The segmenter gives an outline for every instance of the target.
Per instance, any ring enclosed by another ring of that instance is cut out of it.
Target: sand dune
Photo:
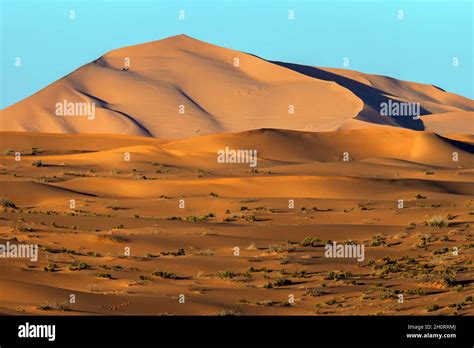
[[[267,163],[296,163],[317,161],[322,162],[341,161],[346,151],[351,162],[377,158],[399,160],[434,166],[459,168],[463,166],[470,167],[474,162],[472,143],[441,136],[433,133],[382,127],[378,128],[316,133],[271,129],[256,130],[237,133],[202,136],[179,140],[163,140],[132,137],[102,136],[95,135],[59,136],[48,134],[36,136],[31,133],[4,133],[3,139],[20,150],[35,147],[41,152],[41,145],[47,146],[50,151],[54,150],[52,154],[46,153],[28,157],[31,161],[38,159],[57,164],[64,162],[71,164],[77,162],[82,164],[107,163],[112,167],[133,165],[139,162],[155,161],[169,165],[182,166],[189,168],[203,166],[210,168],[226,167],[216,161],[218,151],[227,147],[231,149],[256,149],[258,154],[258,160]],[[131,164],[124,162],[124,153],[128,153],[134,158]],[[453,161],[453,153],[457,153],[457,161]],[[14,161],[14,157],[5,157],[6,160]]]
[[[474,134],[474,112],[446,112],[448,113],[439,114],[427,115],[423,117],[423,122],[427,131],[444,134],[463,134],[470,135]]]
[[[410,196],[412,192],[437,192],[444,193],[474,195],[474,183],[419,180],[413,179],[406,179],[395,181],[391,179],[372,179],[333,177],[301,176],[279,176],[252,178],[235,178],[191,180],[162,180],[158,182],[146,181],[139,182],[132,179],[77,178],[64,183],[51,184],[52,186],[64,188],[76,192],[80,192],[112,199],[117,198],[153,198],[161,195],[174,196],[179,196],[185,191],[188,197],[204,197],[208,195],[210,186],[219,196],[237,198],[254,196],[264,197],[327,198],[370,199],[374,192],[379,192],[378,199],[396,199],[401,196]],[[274,186],[283,186],[280,190],[276,191]],[[127,187],[127,191],[121,191],[122,187]]]
[[[345,151],[352,160],[359,160],[368,158],[379,157],[398,159],[433,165],[456,167],[460,165],[471,166],[474,160],[472,153],[473,149],[470,145],[445,138],[432,133],[418,132],[393,128],[315,133],[267,129],[235,134],[198,137],[163,144],[163,148],[215,153],[226,146],[237,149],[242,148],[257,149],[260,157],[267,160],[272,160],[292,162],[297,161],[334,161],[342,159]],[[453,152],[460,154],[458,162],[453,162],[452,157]],[[433,152],[437,152],[437,156],[433,156]]]
[[[391,100],[421,103],[421,115],[452,112],[457,122],[456,130],[463,127],[468,134],[471,118],[463,113],[474,109],[473,101],[441,90],[433,86],[396,80],[392,78],[365,74],[339,69],[325,69],[285,63],[271,62],[252,55],[206,43],[183,35],[166,39],[115,50],[82,67],[21,102],[2,110],[0,118],[1,131],[28,131],[54,133],[97,133],[138,135],[165,138],[183,138],[195,135],[243,131],[261,128],[276,128],[311,131],[329,131],[336,130],[352,119],[368,121],[367,127],[380,124],[421,130],[426,127],[423,120],[412,121],[410,117],[389,117],[380,115],[380,104]],[[76,103],[96,103],[95,116],[92,120],[85,116],[55,116],[56,104],[65,101]],[[433,127],[437,133],[446,133],[442,126],[433,126],[430,120],[427,128]],[[130,70],[123,71],[125,58],[130,60]],[[455,129],[447,128],[448,133]]]

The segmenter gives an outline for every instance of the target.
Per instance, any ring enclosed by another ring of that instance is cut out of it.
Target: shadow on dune
[[[305,75],[311,77],[327,81],[332,81],[348,89],[364,102],[365,106],[364,108],[359,114],[357,118],[370,121],[375,115],[379,117],[386,117],[380,115],[381,103],[388,103],[389,98],[383,94],[385,93],[378,89],[348,78],[320,69],[311,66],[275,61],[270,62]],[[416,130],[424,130],[423,122],[419,119],[415,120],[411,117],[402,116],[404,117],[391,117],[390,119],[397,124],[405,128]],[[429,114],[431,113],[420,106],[420,116]],[[393,98],[392,101],[397,102]]]
[[[134,117],[122,111],[115,109],[111,108],[109,103],[106,101],[102,99],[90,94],[83,91],[78,91],[79,93],[84,95],[88,97],[96,102],[103,108],[121,115],[132,123],[144,133],[145,134],[142,136],[153,137],[155,136],[143,125]]]
[[[474,154],[474,144],[472,144],[465,142],[460,141],[452,139],[439,135],[437,135],[437,136],[451,145],[455,147],[471,154]]]

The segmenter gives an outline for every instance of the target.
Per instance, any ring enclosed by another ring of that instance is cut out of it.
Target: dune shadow
[[[115,109],[111,108],[109,103],[105,100],[83,91],[78,91],[79,93],[84,95],[88,97],[96,102],[98,102],[101,107],[105,109],[119,114],[126,118],[128,120],[144,133],[144,136],[150,137],[154,137],[152,133],[134,117],[122,111]]]
[[[441,139],[445,141],[451,145],[455,147],[471,154],[474,154],[474,144],[472,144],[465,142],[460,141],[452,139],[442,136],[438,135]]]
[[[381,117],[386,117],[381,115],[380,112],[383,103],[389,103],[389,99],[393,102],[398,103],[399,101],[386,96],[384,92],[376,88],[334,73],[323,70],[315,67],[291,63],[276,61],[271,61],[271,63],[278,65],[310,77],[332,82],[335,82],[341,86],[348,89],[364,102],[366,106],[359,114],[357,117],[363,120],[369,119],[374,116],[374,113],[378,113]],[[425,128],[421,120],[406,116],[390,117],[397,124],[405,128],[416,130],[424,130]],[[428,111],[420,106],[420,116],[430,114]],[[367,107],[373,110],[373,112],[367,111]]]

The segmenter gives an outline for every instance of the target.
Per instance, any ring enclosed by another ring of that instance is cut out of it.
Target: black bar
[[[255,316],[201,317],[183,316],[151,317],[135,316],[107,317],[95,316],[91,317],[77,316],[0,316],[0,348],[31,345],[37,346],[96,345],[131,345],[138,348],[142,344],[155,342],[161,346],[181,344],[190,345],[233,345],[242,346],[249,344],[282,344],[293,348],[295,344],[341,345],[362,346],[383,344],[383,347],[406,345],[428,346],[447,345],[451,347],[471,346],[474,341],[474,317],[407,316],[401,317],[335,317],[279,317]],[[45,338],[18,338],[19,326],[26,323],[38,325],[55,324],[56,336],[54,341],[50,342]],[[407,334],[456,334],[456,338],[407,338]],[[437,325],[455,325],[456,329],[438,329]],[[422,326],[421,330],[409,329],[407,325]]]

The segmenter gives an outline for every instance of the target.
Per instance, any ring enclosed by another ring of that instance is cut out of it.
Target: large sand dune
[[[441,133],[473,132],[473,115],[465,112],[474,110],[474,104],[472,100],[446,92],[434,86],[402,81],[387,77],[366,74],[340,69],[325,69],[286,63],[271,62],[249,54],[209,44],[183,35],[171,38],[119,49],[110,52],[91,63],[87,64],[28,98],[1,111],[0,121],[1,131],[28,131],[54,133],[109,133],[171,138],[185,138],[193,135],[243,131],[261,128],[276,128],[312,131],[329,131],[338,129],[353,119],[365,121],[364,127],[380,124],[421,130],[426,128]],[[380,116],[381,103],[389,100],[421,103],[421,115],[439,114],[450,112],[449,121],[456,120],[455,129],[446,122],[441,127],[438,118],[431,118],[426,126],[423,119],[414,121],[409,117]],[[65,101],[76,103],[81,102],[96,103],[96,114],[94,119],[78,116],[55,116],[55,104]],[[126,58],[130,62],[129,70],[123,70]]]

